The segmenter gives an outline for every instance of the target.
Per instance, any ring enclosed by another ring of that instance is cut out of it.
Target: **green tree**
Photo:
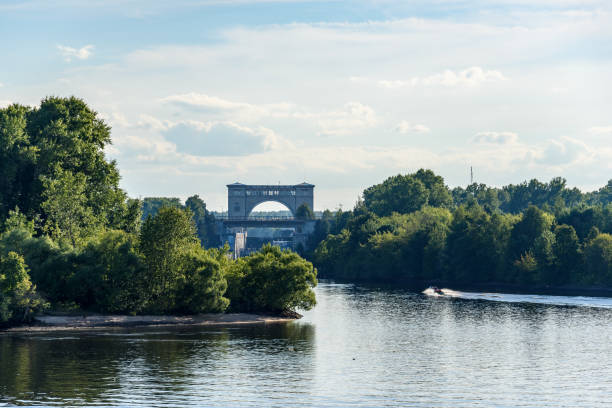
[[[512,262],[518,259],[528,251],[532,249],[536,239],[545,231],[550,230],[554,217],[534,206],[530,206],[522,215],[520,221],[516,223],[512,231],[509,244],[509,255]]]
[[[224,295],[227,288],[227,282],[224,276],[224,271],[227,267],[223,259],[218,259],[222,257],[227,258],[227,253],[214,250],[207,251],[199,247],[197,247],[188,252],[183,260],[184,279],[180,281],[177,289],[176,300],[177,298],[176,311],[183,313],[195,313],[222,312],[226,310],[230,301]]]
[[[197,234],[202,246],[206,248],[216,247],[221,243],[218,235],[216,232],[215,219],[214,215],[207,210],[206,204],[197,194],[188,198],[185,203],[185,207],[189,209],[193,214],[194,220],[197,230]]]
[[[580,266],[581,255],[579,251],[579,242],[576,232],[572,226],[562,224],[556,227],[554,232],[555,236],[555,242],[553,246],[553,250],[555,258],[556,275],[552,282],[558,284],[568,283],[573,276],[577,274]]]
[[[587,276],[592,283],[603,285],[612,285],[612,235],[603,233],[588,242],[584,249],[584,263]]]
[[[8,217],[4,223],[4,227],[2,231],[3,232],[19,229],[22,229],[26,231],[31,235],[34,235],[35,231],[35,222],[32,220],[28,220],[25,214],[21,213],[17,207],[15,210],[9,210]]]
[[[99,228],[102,220],[94,215],[92,208],[87,205],[86,186],[86,179],[84,175],[79,173],[75,175],[58,167],[54,177],[43,177],[43,196],[45,200],[40,205],[46,216],[45,232],[49,233],[51,237],[57,240],[67,240],[73,247],[80,243],[87,237],[92,236],[94,231]]]
[[[474,202],[465,207],[460,207],[454,212],[447,241],[447,266],[449,273],[449,278],[457,282],[479,282],[504,281],[508,279],[503,273],[504,269],[504,256],[514,221],[513,217],[496,214],[490,215],[484,209]]]
[[[0,173],[2,177],[0,184],[0,221],[4,220],[9,210],[18,207],[30,220],[40,216],[41,227],[55,230],[57,219],[49,221],[51,225],[47,226],[47,212],[43,207],[52,212],[51,206],[60,206],[50,201],[58,194],[58,188],[69,188],[64,185],[67,177],[73,177],[79,190],[78,204],[85,208],[82,212],[90,212],[99,224],[112,228],[121,228],[126,211],[126,194],[118,187],[119,177],[115,162],[105,160],[104,148],[110,143],[110,128],[81,99],[49,97],[43,100],[38,108],[28,108],[16,105],[0,110]],[[55,189],[50,192],[45,191],[50,187]]]
[[[364,190],[363,197],[365,206],[371,211],[378,216],[387,216],[395,212],[402,214],[417,211],[428,203],[429,193],[423,182],[410,175],[398,175],[390,177],[380,184],[368,188]]]
[[[125,213],[122,219],[122,223],[119,225],[121,229],[129,233],[137,233],[140,229],[142,222],[142,201],[138,199],[128,199],[126,204]]]
[[[185,254],[193,249],[194,244],[199,246],[196,236],[196,232],[191,215],[187,211],[171,207],[165,207],[160,209],[156,216],[147,218],[140,231],[140,248],[144,256],[147,268],[149,287],[153,303],[152,307],[161,310],[168,310],[174,307],[173,291],[181,275]]]
[[[47,300],[54,302],[62,302],[72,299],[68,284],[75,271],[76,261],[76,254],[72,248],[68,247],[63,248],[46,236],[33,237],[33,230],[29,227],[18,226],[3,233],[0,237],[0,256],[6,256],[10,252],[15,252],[24,257],[26,264],[30,267],[30,277]]]
[[[556,243],[556,236],[552,231],[546,230],[540,236],[535,239],[531,255],[532,255],[537,266],[536,274],[532,278],[532,282],[545,283],[550,283],[559,281],[556,268],[556,260],[554,250]],[[523,270],[528,271],[529,267]]]
[[[14,252],[9,252],[6,257],[0,257],[0,323],[13,322],[30,322],[35,314],[48,306],[36,292],[36,288],[31,283],[23,257]]]
[[[175,197],[147,197],[143,199],[143,212],[142,216],[144,221],[150,216],[155,216],[160,209],[166,207],[183,208],[180,199]]]
[[[37,148],[31,145],[29,136],[26,129],[28,115],[31,108],[15,104],[0,110],[0,221],[4,220],[9,211],[17,207],[24,208],[24,193],[30,180],[37,153]]]
[[[448,188],[444,183],[444,179],[440,176],[436,175],[432,170],[419,169],[414,175],[415,178],[421,181],[429,192],[427,205],[434,207],[444,207],[449,208],[452,204],[452,197]]]
[[[317,284],[316,271],[311,264],[292,251],[283,251],[276,246],[266,245],[257,253],[237,260],[230,268],[227,275],[228,288],[227,295],[231,301],[230,306],[233,311],[252,312],[267,312],[278,313],[298,308],[308,310],[316,304],[315,295],[312,289]]]
[[[87,245],[83,252],[79,254],[77,259],[78,269],[69,282],[70,290],[74,299],[82,308],[114,313],[137,313],[144,309],[150,298],[151,294],[148,290],[147,274],[144,259],[138,248],[137,236],[119,230],[105,232]]]
[[[296,210],[295,217],[299,219],[306,220],[313,220],[315,217],[314,213],[310,207],[305,203],[302,203]]]
[[[124,209],[126,197],[124,192],[118,187],[119,177],[115,162],[106,161],[104,149],[111,141],[110,128],[102,119],[98,118],[97,113],[88,107],[83,100],[74,97],[66,98],[50,97],[43,100],[39,108],[31,111],[28,117],[27,129],[31,142],[38,150],[34,176],[27,195],[33,200],[28,208],[36,212],[45,199],[43,192],[45,186],[43,181],[54,176],[57,172],[57,167],[74,175],[80,175],[85,178],[86,186],[84,192],[86,199],[86,205],[99,220],[120,222],[120,215]]]
[[[534,278],[538,273],[539,266],[537,260],[531,251],[528,251],[520,256],[520,258],[514,261],[514,266],[516,273],[516,281],[523,284],[528,283],[533,283],[535,279]]]

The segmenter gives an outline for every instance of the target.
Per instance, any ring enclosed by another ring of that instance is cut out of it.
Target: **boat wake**
[[[428,296],[437,297],[461,297],[463,293],[464,292],[455,291],[451,289],[447,288],[441,288],[437,292],[435,288],[430,287],[430,288],[425,289],[422,293]]]
[[[600,297],[576,296],[558,296],[546,295],[524,294],[484,293],[456,291],[448,288],[442,288],[437,291],[431,287],[424,290],[422,293],[427,296],[445,298],[455,298],[469,300],[481,300],[511,303],[530,303],[563,306],[571,306],[588,307],[612,309],[612,298]]]

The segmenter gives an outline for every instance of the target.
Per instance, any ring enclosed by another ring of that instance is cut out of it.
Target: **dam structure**
[[[228,195],[228,207],[227,216],[220,219],[218,225],[221,242],[229,242],[236,258],[246,254],[247,232],[248,228],[292,229],[294,232],[290,247],[294,249],[300,244],[305,248],[307,236],[314,231],[316,220],[299,218],[295,216],[299,206],[306,205],[312,210],[314,205],[314,184],[304,183],[293,185],[249,185],[236,182],[227,185]],[[267,202],[278,202],[288,209],[292,216],[251,216],[252,210],[260,204]]]

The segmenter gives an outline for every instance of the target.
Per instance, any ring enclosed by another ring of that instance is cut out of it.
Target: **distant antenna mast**
[[[470,168],[470,184],[473,184],[473,169],[471,165]]]

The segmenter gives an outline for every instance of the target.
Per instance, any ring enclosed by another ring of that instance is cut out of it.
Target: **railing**
[[[217,215],[214,219],[225,221],[229,220],[230,221],[307,221],[303,219],[290,216],[260,216],[238,217],[231,217],[231,218],[226,215]],[[315,219],[320,219],[320,216],[315,216]]]
[[[214,217],[219,220],[242,221],[287,221],[298,220],[294,217],[290,216],[263,216],[241,217],[228,217],[227,215]]]

